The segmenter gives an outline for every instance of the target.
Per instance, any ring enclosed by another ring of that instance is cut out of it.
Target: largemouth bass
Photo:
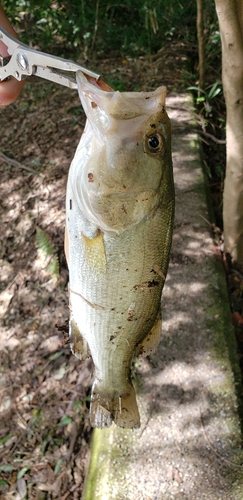
[[[80,359],[92,356],[95,368],[95,377],[92,389],[90,416],[92,426],[101,428],[114,422],[125,429],[139,427],[140,421],[135,392],[131,380],[131,365],[134,355],[151,353],[157,346],[161,333],[161,295],[167,271],[172,232],[174,209],[174,191],[171,152],[171,136],[170,121],[165,109],[166,87],[160,87],[152,92],[116,92],[105,86],[101,87],[78,73],[77,78],[79,94],[87,119],[85,129],[70,168],[67,188],[66,211],[66,241],[65,248],[69,269],[70,319],[70,340],[73,353]]]

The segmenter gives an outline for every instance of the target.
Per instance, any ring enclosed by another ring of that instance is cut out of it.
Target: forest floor
[[[27,81],[23,92],[17,102],[0,111],[1,119],[0,159],[1,182],[0,213],[2,221],[0,239],[0,315],[1,319],[0,370],[0,499],[79,499],[82,492],[89,454],[91,434],[88,413],[92,375],[91,361],[81,362],[73,356],[62,332],[69,316],[68,301],[68,272],[63,247],[65,219],[65,191],[69,167],[84,127],[85,119],[77,92],[33,77]],[[105,80],[117,90],[151,90],[164,83],[170,92],[185,91],[190,83],[186,65],[188,56],[184,45],[179,41],[164,47],[155,57],[128,58],[108,58],[97,63],[97,69]]]

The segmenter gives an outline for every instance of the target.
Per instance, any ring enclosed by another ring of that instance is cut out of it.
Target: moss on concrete
[[[142,497],[138,492],[138,482],[144,485],[144,498],[156,498],[146,490],[148,481],[152,481],[157,488],[157,497],[164,500],[174,497],[175,482],[172,478],[175,468],[182,471],[186,460],[188,460],[182,488],[188,498],[206,498],[205,491],[207,476],[213,492],[209,499],[216,500],[221,490],[222,497],[232,500],[243,500],[243,456],[239,412],[242,418],[242,392],[240,372],[223,267],[210,252],[208,243],[200,254],[199,264],[188,260],[192,267],[190,276],[192,282],[199,275],[199,283],[203,283],[202,295],[197,295],[202,302],[198,308],[201,316],[201,331],[193,327],[195,301],[190,304],[190,298],[181,296],[177,290],[177,279],[183,279],[183,259],[174,264],[175,278],[171,280],[171,294],[176,294],[176,301],[172,302],[175,307],[175,312],[182,313],[179,321],[176,315],[168,327],[168,335],[163,338],[164,350],[172,355],[163,354],[163,364],[158,358],[154,366],[150,363],[151,375],[146,374],[145,392],[142,386],[140,399],[144,405],[143,430],[134,432],[121,429],[114,426],[108,429],[94,431],[90,463],[83,500],[135,500]],[[187,234],[183,224],[190,229],[189,238],[193,237],[194,226],[200,226],[200,230],[209,240],[205,194],[207,199],[211,222],[213,217],[207,186],[202,172],[199,158],[200,146],[193,134],[189,134],[188,141],[182,140],[179,147],[186,159],[186,151],[190,150],[190,164],[178,195],[186,206],[187,212],[183,209],[178,231],[178,248],[182,253],[183,239],[187,241]],[[186,356],[191,346],[185,347],[181,344],[191,337],[185,333],[185,323],[194,338],[193,350],[198,348],[198,358],[203,367],[200,373],[203,377],[206,371],[205,384],[194,383],[192,369],[187,370]],[[209,449],[203,435],[197,405],[204,404],[204,399],[208,398],[205,407],[205,427],[212,444]],[[173,371],[180,371],[183,377],[185,371],[190,382],[183,392]],[[186,307],[180,307],[180,298],[186,300],[192,314],[188,319]],[[192,394],[190,401],[181,402],[182,394]],[[190,490],[192,472],[196,475],[197,479]],[[182,422],[177,414],[185,411],[185,420]],[[217,448],[217,439],[223,444],[222,453]],[[192,214],[192,198],[196,200],[195,213]],[[206,270],[200,277],[200,261]],[[154,377],[156,383],[149,383],[148,377]],[[212,470],[208,472],[207,454]],[[136,471],[136,464],[141,458],[141,464]],[[201,338],[197,343],[197,332],[201,333]],[[163,376],[168,368],[169,378]],[[195,402],[192,396],[197,388]],[[169,338],[174,331],[173,343]],[[172,417],[167,417],[168,407]],[[187,431],[192,437],[192,444],[188,436]],[[159,398],[166,404],[161,406]],[[175,356],[174,344],[178,351]],[[170,311],[173,317],[174,311],[172,307]],[[188,188],[184,188],[188,179]],[[157,409],[153,415],[151,409]],[[189,477],[189,486],[185,485]],[[211,372],[215,370],[215,378]],[[193,439],[197,439],[195,447]],[[172,438],[175,431],[176,439]],[[185,284],[187,290],[188,280]],[[146,476],[146,482],[142,476]]]
[[[134,437],[132,431],[119,428],[113,424],[110,428],[102,429],[95,429],[93,433],[91,452],[90,462],[83,495],[83,500],[102,500],[109,498],[109,494],[111,483],[114,493],[115,500],[125,500],[124,492],[126,491],[126,483],[129,473],[131,465],[129,461],[130,450],[132,449]],[[123,458],[127,453],[127,460]]]

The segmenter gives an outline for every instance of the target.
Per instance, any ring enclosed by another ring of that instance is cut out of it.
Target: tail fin
[[[128,384],[125,391],[119,395],[117,391],[112,393],[109,391],[106,392],[103,387],[99,387],[99,382],[96,380],[93,385],[92,392],[90,412],[90,416],[91,426],[100,428],[108,427],[112,424],[113,420],[117,426],[124,428],[136,428],[140,427],[140,420],[138,408],[137,406],[136,395],[132,384]]]

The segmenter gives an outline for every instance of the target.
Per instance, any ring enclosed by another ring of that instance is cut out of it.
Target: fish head
[[[86,150],[86,162],[83,167],[82,180],[82,185],[78,185],[79,194],[83,211],[85,210],[89,219],[102,230],[119,232],[151,215],[162,202],[162,197],[166,196],[165,183],[167,177],[171,178],[172,163],[171,158],[171,136],[170,121],[165,108],[166,88],[162,86],[151,92],[122,92],[114,91],[109,87],[102,88],[96,83],[90,82],[82,73],[78,73],[77,78],[79,94],[87,119],[83,140],[83,145]]]

